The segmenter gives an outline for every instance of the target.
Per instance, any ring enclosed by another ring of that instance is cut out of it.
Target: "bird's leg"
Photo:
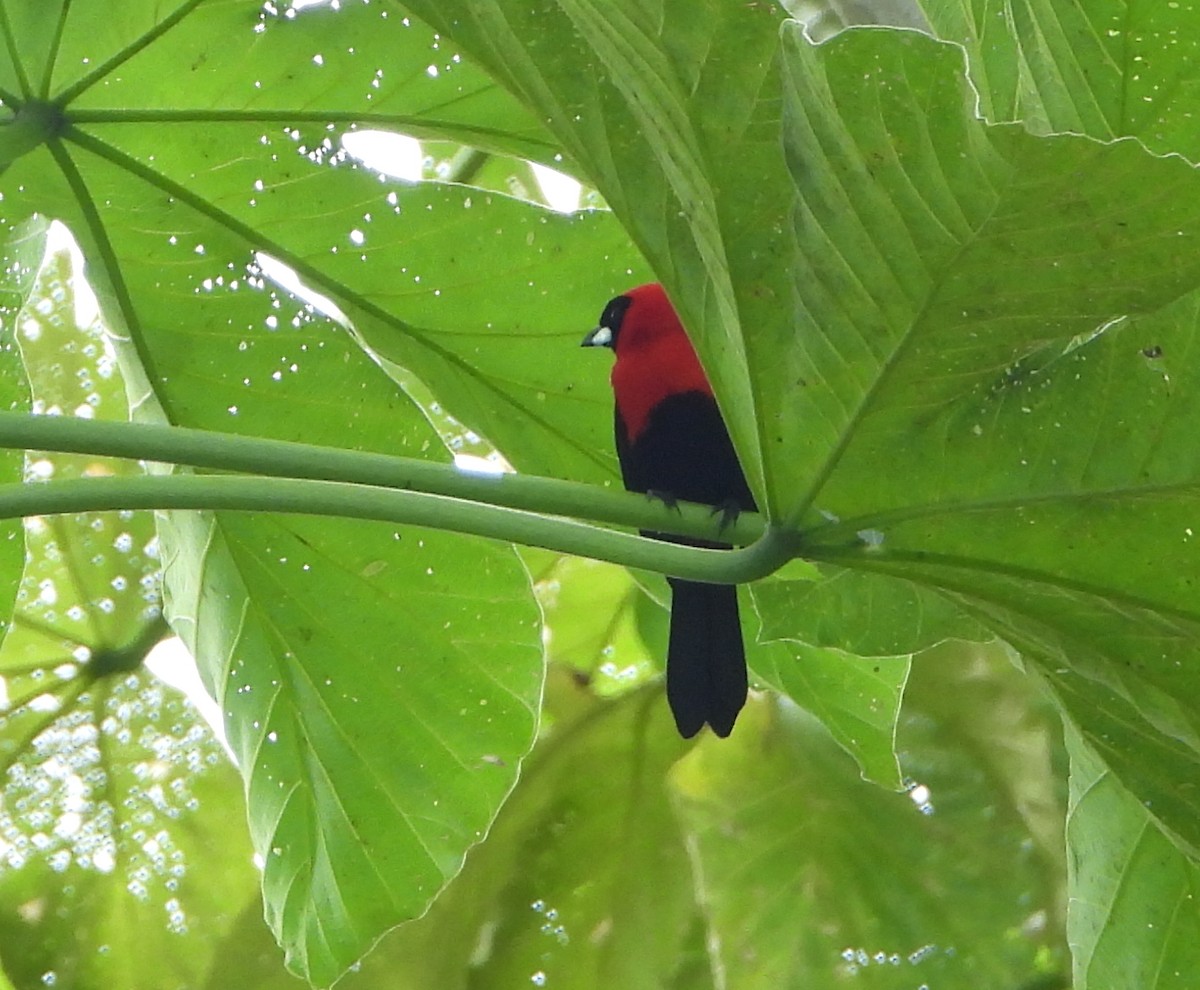
[[[710,515],[714,516],[720,513],[721,517],[718,532],[723,532],[735,522],[743,510],[740,504],[734,499],[729,499],[712,507]]]

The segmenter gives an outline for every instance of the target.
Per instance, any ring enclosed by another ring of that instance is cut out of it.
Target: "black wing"
[[[618,412],[615,424],[616,446],[625,486],[628,490],[661,494],[681,500],[717,506],[734,505],[745,511],[755,511],[756,507],[715,400],[705,393],[696,391],[669,396],[656,407],[635,443],[630,443],[627,431]]]

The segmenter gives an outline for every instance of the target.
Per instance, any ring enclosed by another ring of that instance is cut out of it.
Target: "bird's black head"
[[[617,337],[626,313],[633,301],[629,295],[621,295],[609,301],[602,312],[598,325],[591,331],[587,335],[582,342],[582,346],[603,346],[615,349]]]

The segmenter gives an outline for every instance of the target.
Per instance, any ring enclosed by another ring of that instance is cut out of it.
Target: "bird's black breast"
[[[625,486],[630,491],[653,492],[683,500],[718,506],[736,505],[744,511],[755,511],[755,504],[715,400],[704,392],[693,391],[669,396],[654,407],[641,433],[632,443],[618,412],[616,419],[616,445]]]

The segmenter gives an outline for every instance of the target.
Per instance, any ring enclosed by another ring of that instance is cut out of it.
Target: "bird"
[[[673,503],[680,500],[711,505],[728,519],[742,511],[756,511],[756,505],[705,372],[675,310],[661,283],[648,283],[631,289],[606,303],[597,326],[582,341],[583,346],[611,348],[615,355],[611,376],[614,404],[615,445],[625,488]],[[681,737],[692,738],[707,724],[718,737],[728,737],[747,698],[748,680],[735,586],[667,578],[672,591],[666,673],[668,702]],[[728,544],[642,530],[643,535],[675,543],[727,550]]]

